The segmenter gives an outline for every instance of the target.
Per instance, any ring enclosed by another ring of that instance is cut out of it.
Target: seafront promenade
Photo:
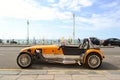
[[[120,80],[120,70],[37,70],[21,69],[1,69],[0,72],[0,80]]]

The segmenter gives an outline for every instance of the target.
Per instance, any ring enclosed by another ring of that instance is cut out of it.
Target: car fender
[[[101,51],[99,50],[94,49],[90,49],[88,50],[87,50],[85,54],[83,60],[84,58],[83,62],[84,60],[84,63],[86,63],[86,59],[89,54],[93,54],[94,53],[98,54],[101,58],[103,61],[104,56],[103,56]]]

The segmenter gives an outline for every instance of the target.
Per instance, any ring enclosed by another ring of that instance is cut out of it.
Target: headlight
[[[36,53],[41,53],[41,50],[36,49]]]

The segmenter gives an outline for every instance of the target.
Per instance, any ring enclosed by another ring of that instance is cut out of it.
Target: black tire
[[[28,53],[22,53],[18,55],[17,60],[17,64],[22,68],[27,68],[31,66],[32,64],[32,58],[30,54]]]
[[[95,69],[99,68],[102,62],[101,58],[97,53],[95,54],[89,54],[86,59],[87,59],[86,62],[85,66],[91,69]]]

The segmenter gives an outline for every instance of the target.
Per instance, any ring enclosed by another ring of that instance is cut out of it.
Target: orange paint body
[[[30,49],[31,50],[31,54],[34,54],[35,50],[38,49],[42,49],[42,54],[63,54],[63,53],[62,49],[59,49],[59,46],[55,45],[35,45],[37,46],[28,47],[21,50],[21,52],[27,52],[27,49]]]

